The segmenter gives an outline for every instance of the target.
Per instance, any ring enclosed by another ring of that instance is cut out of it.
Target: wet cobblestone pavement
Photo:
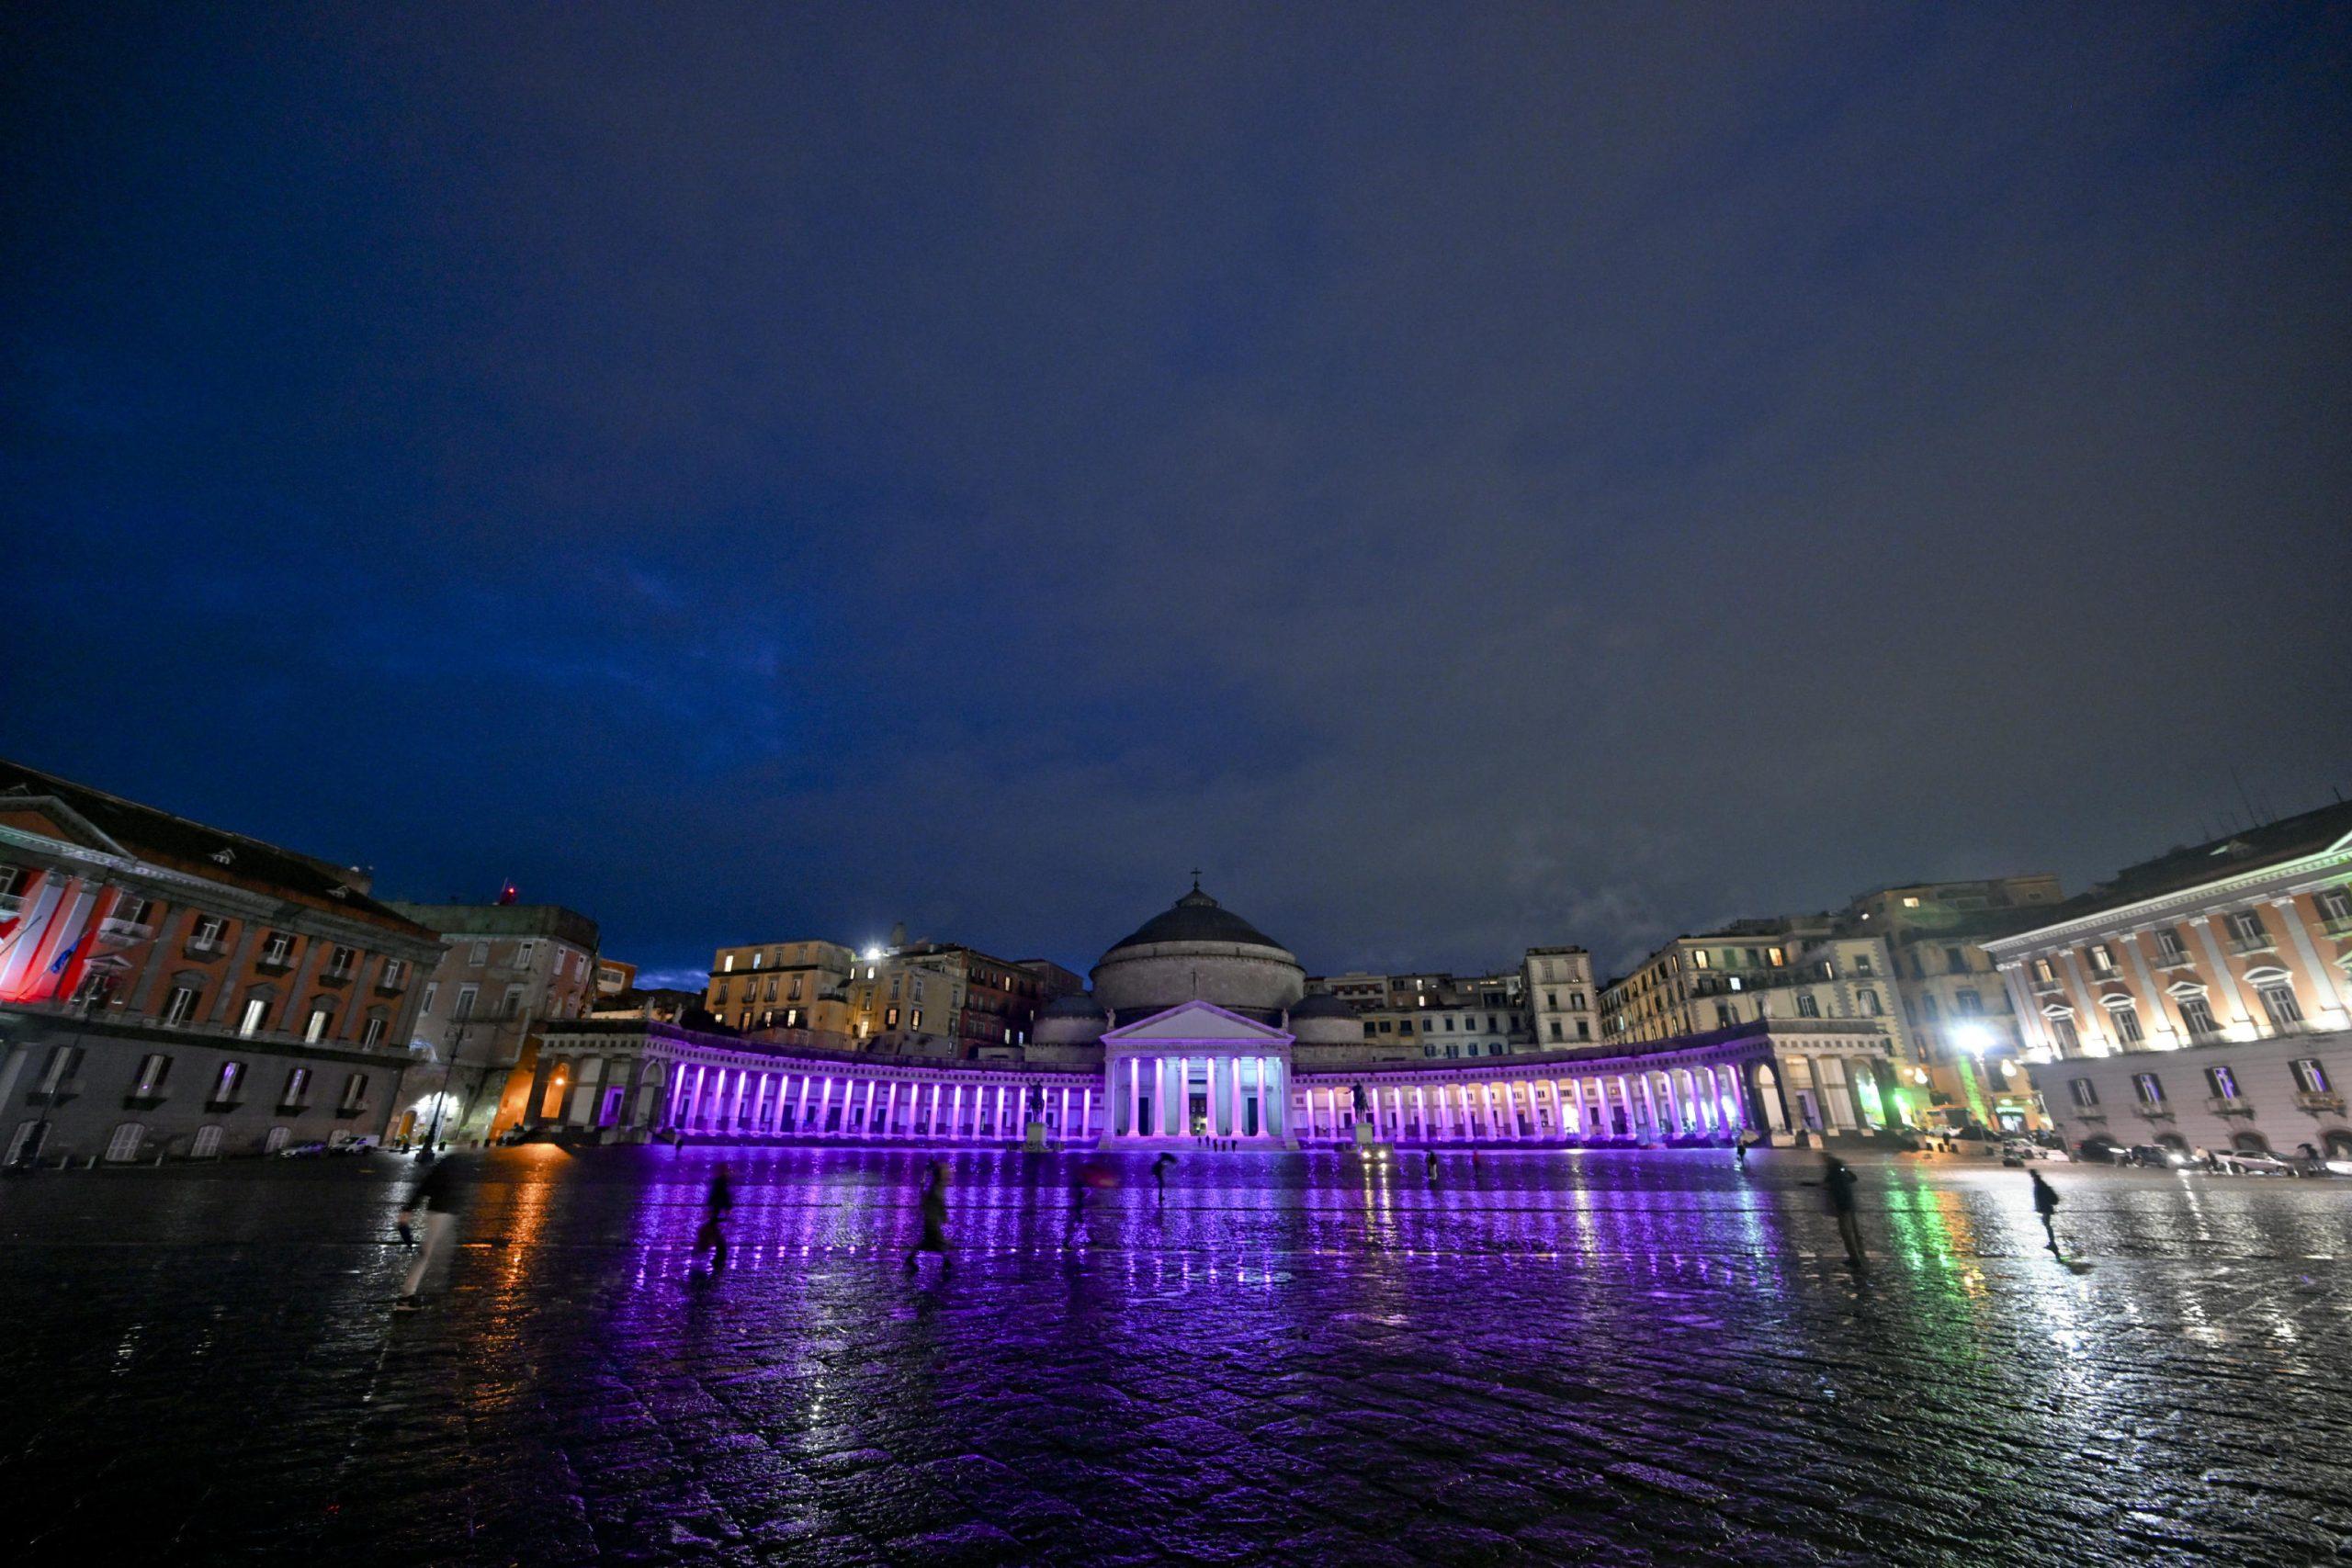
[[[14,1562],[1130,1563],[2312,1562],[2352,1556],[2350,1183],[2052,1168],[2074,1268],[2042,1253],[2022,1173],[1976,1166],[1862,1165],[1871,1269],[1849,1274],[1801,1155],[1777,1155],[1745,1179],[1717,1153],[1451,1155],[1437,1184],[1332,1155],[1185,1156],[1159,1201],[1139,1159],[1069,1227],[1070,1156],[955,1156],[953,1275],[902,1273],[921,1157],[901,1152],[737,1150],[733,1258],[715,1281],[689,1269],[710,1151],[526,1149],[456,1161],[469,1189],[458,1247],[428,1312],[396,1320],[395,1160],[49,1175],[0,1186],[0,1546]]]

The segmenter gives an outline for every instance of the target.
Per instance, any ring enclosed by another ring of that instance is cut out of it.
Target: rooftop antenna
[[[2236,766],[2233,764],[2230,769],[2232,779],[2238,790],[2241,800],[2250,818],[2257,817],[2256,809]],[[2259,825],[2257,821],[2249,825]]]

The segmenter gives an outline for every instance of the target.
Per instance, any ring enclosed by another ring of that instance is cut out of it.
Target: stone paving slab
[[[613,1150],[571,1156],[543,1147],[464,1159],[461,1238],[427,1313],[396,1320],[393,1159],[48,1175],[0,1186],[0,1541],[13,1562],[1056,1563],[2317,1562],[2352,1554],[2350,1183],[2054,1168],[2071,1268],[2043,1253],[2019,1172],[1892,1162],[1863,1167],[1870,1269],[1848,1269],[1803,1160],[1777,1157],[1746,1179],[1705,1152],[1449,1156],[1436,1183],[1338,1155],[1187,1156],[1158,1199],[1138,1161],[1072,1225],[1070,1156],[959,1153],[951,1199],[954,1268],[902,1271],[922,1159],[906,1151]],[[710,1169],[725,1158],[737,1190],[730,1266],[710,1279],[688,1252]]]

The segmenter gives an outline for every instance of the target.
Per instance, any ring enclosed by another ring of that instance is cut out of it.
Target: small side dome
[[[1031,1037],[1039,1045],[1085,1045],[1098,1041],[1110,1023],[1109,1016],[1100,1003],[1089,993],[1080,992],[1060,997],[1037,1012]]]
[[[1340,998],[1329,993],[1315,993],[1305,997],[1289,1010],[1292,1021],[1328,1019],[1357,1020],[1359,1016],[1351,1006]]]
[[[1306,996],[1288,1010],[1288,1029],[1300,1045],[1361,1045],[1364,1037],[1363,1022],[1352,1006],[1337,997],[1326,993]]]

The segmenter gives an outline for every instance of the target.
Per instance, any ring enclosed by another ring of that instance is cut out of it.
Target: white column
[[[2225,1037],[2234,1039],[2241,1026],[2250,1024],[2252,1021],[2237,987],[2235,976],[2212,931],[2211,917],[2200,915],[2192,918],[2189,923],[2197,931],[2210,957],[2215,983],[2226,998],[2230,1016],[2221,1021]]]

